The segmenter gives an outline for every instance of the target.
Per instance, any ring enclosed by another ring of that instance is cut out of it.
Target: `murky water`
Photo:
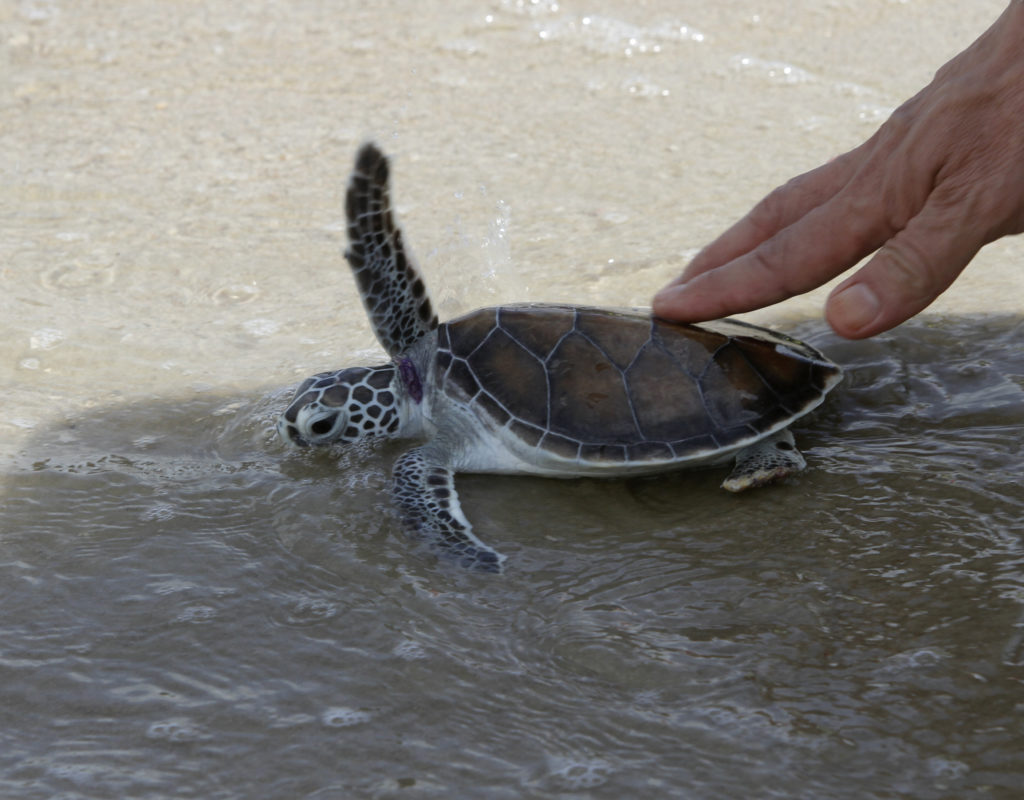
[[[396,154],[396,189],[407,233],[445,315],[505,299],[641,305],[707,239],[774,183],[855,143],[1000,12],[1002,2],[537,3],[363,4],[87,4],[0,1],[0,376],[5,396],[0,432],[0,796],[7,798],[775,797],[784,798],[1017,798],[1024,783],[1024,445],[1024,246],[1014,239],[989,247],[931,313],[867,343],[839,341],[818,318],[822,292],[752,316],[809,340],[844,366],[848,379],[795,431],[811,468],[783,485],[736,497],[719,491],[720,470],[614,482],[470,476],[459,479],[465,506],[480,535],[510,557],[505,576],[476,576],[439,563],[403,536],[387,502],[390,467],[402,443],[300,453],[276,441],[272,424],[297,379],[313,371],[379,358],[342,262],[339,193],[357,142],[372,134]]]

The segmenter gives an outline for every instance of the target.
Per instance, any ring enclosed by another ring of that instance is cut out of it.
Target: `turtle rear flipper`
[[[429,446],[423,446],[409,451],[399,458],[394,467],[394,496],[401,512],[403,525],[414,538],[422,539],[441,556],[455,561],[462,566],[486,572],[500,573],[505,557],[485,544],[473,534],[472,527],[464,515],[454,485],[453,471],[432,457]]]

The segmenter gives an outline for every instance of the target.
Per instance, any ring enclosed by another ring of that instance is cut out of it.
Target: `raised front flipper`
[[[395,220],[390,197],[388,160],[374,144],[368,142],[359,150],[346,194],[346,211],[349,246],[345,253],[356,278],[361,297],[378,339],[390,356],[396,358],[407,352],[415,342],[439,324],[412,254],[404,246],[402,232]]]
[[[504,556],[487,546],[474,535],[470,524],[463,514],[454,484],[453,471],[432,458],[428,447],[420,447],[405,453],[396,463],[394,470],[394,495],[402,515],[403,525],[410,534],[425,541],[442,556],[456,561],[462,566],[488,572],[501,572]]]

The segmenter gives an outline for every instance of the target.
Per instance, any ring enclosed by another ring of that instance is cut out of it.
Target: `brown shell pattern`
[[[725,323],[730,335],[700,326],[669,323],[645,313],[558,305],[526,305],[480,309],[440,326],[435,371],[438,390],[473,405],[525,441],[564,456],[585,461],[618,462],[684,458],[726,449],[783,425],[813,407],[838,378],[839,369],[803,343],[780,336],[775,341],[740,323]]]

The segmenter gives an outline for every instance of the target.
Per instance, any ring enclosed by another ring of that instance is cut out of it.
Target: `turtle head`
[[[291,403],[278,420],[277,429],[282,438],[300,446],[329,444],[336,441],[351,442],[371,436],[396,435],[402,424],[401,412],[403,406],[401,384],[397,369],[391,364],[374,367],[356,367],[318,374],[304,381],[297,390]]]

